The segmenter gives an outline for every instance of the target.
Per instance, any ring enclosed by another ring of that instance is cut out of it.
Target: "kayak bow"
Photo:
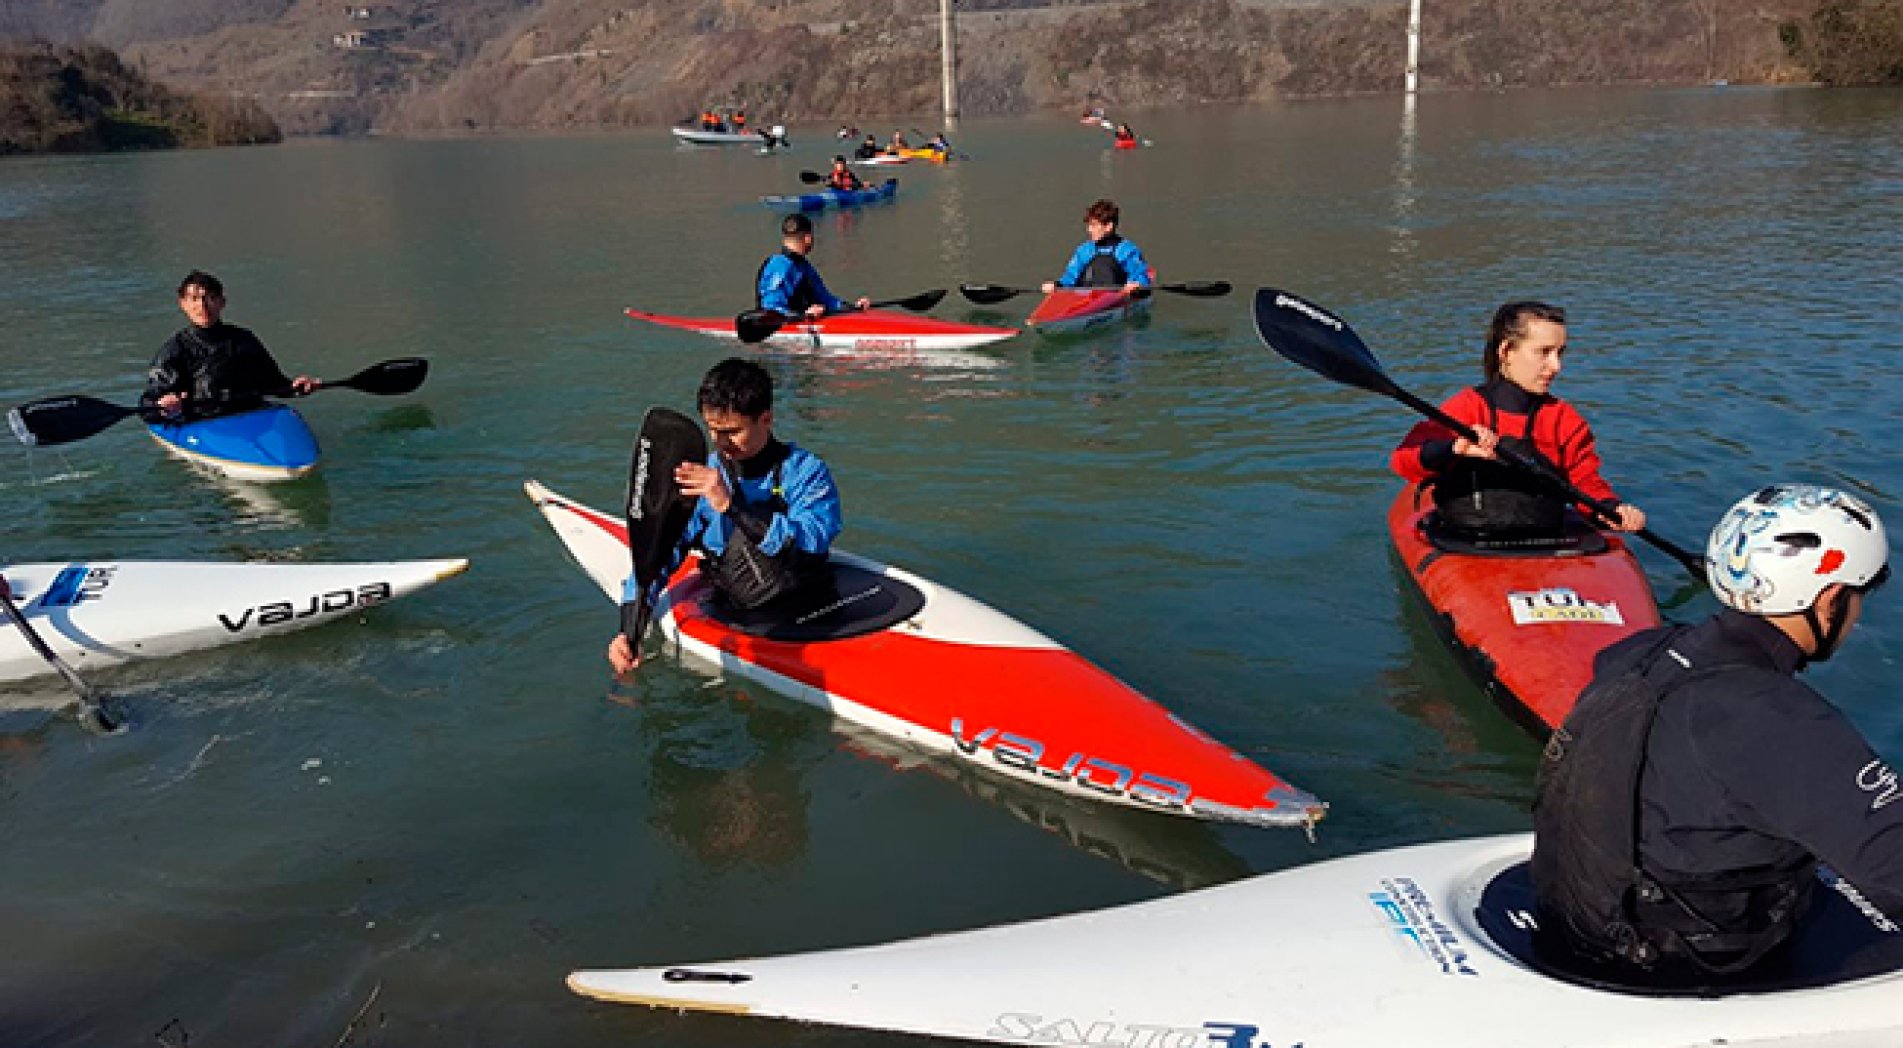
[[[1125,292],[1122,288],[1060,288],[1047,294],[1026,320],[1026,327],[1045,335],[1071,334],[1093,327],[1136,316],[1149,310],[1153,295],[1136,296]]]

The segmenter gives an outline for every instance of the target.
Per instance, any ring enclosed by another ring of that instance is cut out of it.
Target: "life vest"
[[[1531,870],[1537,896],[1542,949],[1593,963],[1620,963],[1648,971],[1662,965],[1722,974],[1747,969],[1789,936],[1814,884],[1814,863],[1792,870],[1751,870],[1720,877],[1670,879],[1643,868],[1640,853],[1640,790],[1649,740],[1660,708],[1677,688],[1726,668],[1725,664],[1693,665],[1671,645],[1690,627],[1672,627],[1621,672],[1595,680],[1581,695],[1571,714],[1546,743],[1536,781],[1535,844]]]
[[[707,575],[719,598],[735,609],[751,610],[828,578],[827,557],[806,552],[789,540],[778,554],[767,555],[743,529],[735,526],[719,556],[701,547],[703,573]],[[784,514],[789,507],[784,497],[783,472],[788,451],[784,444],[775,444],[779,457],[772,467],[770,492],[766,507],[768,514]],[[736,509],[748,509],[753,505],[723,459],[719,465]]]
[[[783,248],[778,254],[789,259],[799,277],[789,292],[787,309],[790,316],[799,316],[819,301],[813,289],[814,271],[810,263],[801,255]],[[756,308],[764,307],[759,292],[760,279],[767,265],[771,263],[774,256],[769,256],[762,264],[754,283],[756,294]]]
[[[1556,535],[1564,530],[1567,501],[1547,482],[1525,470],[1502,462],[1460,456],[1434,479],[1433,494],[1442,524],[1457,533],[1478,536]],[[1532,437],[1538,412],[1548,400],[1536,397],[1525,417],[1524,434],[1517,436],[1500,435],[1499,444],[1516,449],[1562,476],[1564,472],[1540,451]],[[1488,399],[1488,428],[1499,434],[1500,412]]]
[[[861,187],[856,175],[849,171],[835,169],[829,173],[825,184],[829,188],[840,191],[848,191],[855,190]]]
[[[1095,243],[1094,255],[1079,277],[1075,287],[1121,287],[1128,282],[1129,276],[1125,268],[1115,257],[1116,250],[1124,241],[1118,234],[1112,233]]]

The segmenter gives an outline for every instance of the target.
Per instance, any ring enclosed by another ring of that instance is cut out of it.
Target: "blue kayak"
[[[858,190],[828,190],[795,196],[783,195],[770,195],[761,197],[761,202],[769,206],[784,208],[792,207],[802,211],[818,211],[830,207],[845,207],[892,199],[896,193],[899,181],[894,178],[885,181],[882,185]]]
[[[315,436],[303,418],[289,406],[274,404],[249,412],[175,424],[158,422],[148,426],[153,437],[172,454],[225,476],[248,481],[276,481],[294,479],[312,471],[318,463],[319,449]]]

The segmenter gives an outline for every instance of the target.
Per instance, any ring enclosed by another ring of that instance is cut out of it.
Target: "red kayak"
[[[1195,728],[1066,647],[973,598],[901,569],[833,550],[833,592],[811,611],[761,619],[758,613],[724,611],[713,602],[693,557],[673,576],[653,616],[673,648],[692,659],[827,710],[838,718],[1016,782],[1089,799],[1175,815],[1260,826],[1310,826],[1327,811],[1320,801]],[[624,521],[567,499],[530,480],[525,489],[583,569],[602,591],[617,602],[631,565]]]
[[[1388,523],[1395,552],[1441,633],[1490,696],[1527,729],[1542,738],[1562,722],[1592,675],[1593,657],[1608,645],[1661,623],[1657,605],[1642,569],[1620,537],[1580,525],[1574,533],[1536,548],[1481,548],[1439,535],[1434,527],[1432,498],[1426,486],[1403,488],[1389,510]]]
[[[1046,335],[1067,334],[1134,316],[1149,309],[1152,294],[1132,295],[1119,288],[1060,288],[1046,295],[1026,321],[1026,327]]]
[[[950,322],[898,312],[867,310],[831,315],[818,320],[789,322],[765,341],[776,345],[819,349],[874,350],[949,350],[974,348],[1018,335],[1018,330]],[[631,318],[737,342],[734,317],[685,317],[657,314],[630,308],[624,312]]]

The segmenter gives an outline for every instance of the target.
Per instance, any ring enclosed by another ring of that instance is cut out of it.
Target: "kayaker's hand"
[[[1145,290],[1145,285],[1135,281],[1129,281],[1124,286],[1123,290],[1125,294],[1134,294],[1141,290]]]
[[[1464,437],[1456,436],[1452,449],[1456,455],[1491,460],[1497,459],[1496,450],[1499,436],[1485,426],[1473,426],[1477,441],[1469,441]]]
[[[1054,292],[1058,285],[1053,281],[1046,281],[1041,284],[1041,291],[1047,294]]]
[[[188,394],[182,393],[167,393],[157,399],[156,405],[164,414],[176,416],[181,413]]]
[[[1629,504],[1620,504],[1618,508],[1618,521],[1613,525],[1616,530],[1624,532],[1635,532],[1645,528],[1647,519],[1646,515],[1639,507]]]
[[[624,675],[634,670],[640,663],[640,656],[625,633],[617,633],[611,641],[607,650],[607,658],[616,675]]]
[[[804,314],[808,319],[817,320],[823,318],[826,314],[826,306],[816,303],[806,309]]]
[[[303,374],[291,380],[290,387],[293,394],[299,396],[306,396],[322,387],[322,381]]]
[[[705,498],[716,512],[725,514],[731,506],[731,495],[721,471],[700,463],[687,462],[677,465],[674,476],[683,496],[691,498]]]
[[[862,311],[869,309],[871,304],[871,298],[863,296],[855,300],[855,309]]]

